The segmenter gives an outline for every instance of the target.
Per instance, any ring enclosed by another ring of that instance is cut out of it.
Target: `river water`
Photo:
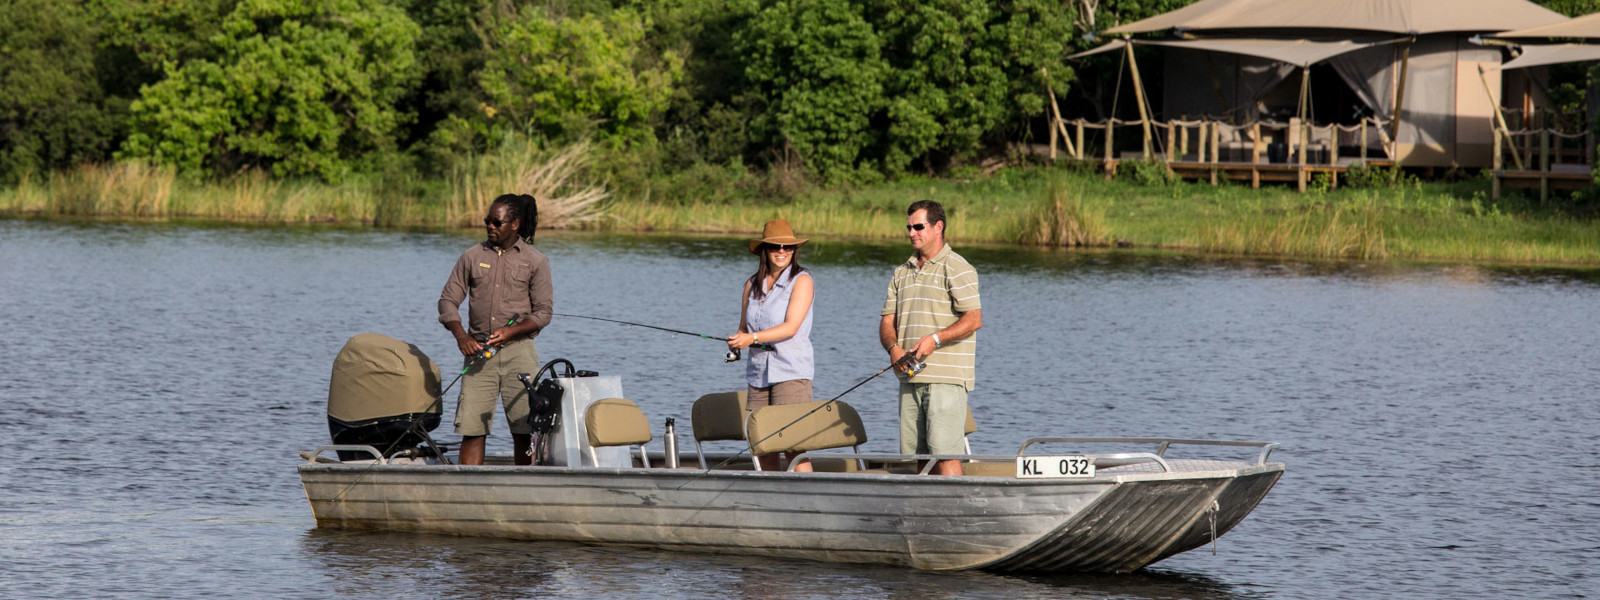
[[[1211,548],[1192,551],[1128,576],[948,573],[500,540],[316,530],[296,475],[297,453],[327,442],[324,394],[334,353],[353,334],[378,331],[416,344],[447,366],[455,350],[433,311],[446,271],[474,237],[431,233],[0,221],[0,557],[0,597],[541,598],[1475,598],[1600,596],[1600,448],[1599,271],[1433,264],[1310,263],[1135,252],[1072,252],[956,246],[981,271],[985,326],[980,334],[974,451],[1002,454],[1032,435],[1228,438],[1277,441],[1288,473],[1250,517]],[[755,264],[738,239],[543,233],[539,245],[552,259],[558,310],[721,335],[736,326],[739,283]],[[623,376],[625,390],[656,422],[673,415],[684,425],[695,396],[742,386],[742,367],[722,364],[716,342],[605,323],[558,318],[538,340],[541,358],[567,357],[580,367]],[[816,274],[817,397],[831,397],[882,367],[875,331],[889,270],[910,253],[907,244],[822,241],[807,245],[800,259]],[[880,379],[846,397],[866,418],[873,451],[897,450],[893,382]],[[510,452],[502,420],[489,452]]]

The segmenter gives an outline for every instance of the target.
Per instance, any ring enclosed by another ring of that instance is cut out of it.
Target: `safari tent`
[[[1523,0],[1203,0],[1187,7],[1101,32],[1101,36],[1123,38],[1125,44],[1164,46],[1163,91],[1158,110],[1167,118],[1213,118],[1237,124],[1262,119],[1306,118],[1323,123],[1341,123],[1370,117],[1386,125],[1368,132],[1373,146],[1388,149],[1390,157],[1408,166],[1485,167],[1491,164],[1494,107],[1500,96],[1502,49],[1473,43],[1473,36],[1563,23],[1567,17]]]

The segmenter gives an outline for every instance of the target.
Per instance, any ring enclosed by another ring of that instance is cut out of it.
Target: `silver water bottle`
[[[677,442],[675,432],[675,419],[670,417],[666,419],[663,439],[665,450],[665,467],[671,469],[676,469],[679,465],[679,460]]]

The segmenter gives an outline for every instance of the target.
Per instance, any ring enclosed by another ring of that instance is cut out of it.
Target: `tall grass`
[[[1106,246],[1110,238],[1103,213],[1089,206],[1080,195],[1072,193],[1068,185],[1063,181],[1058,179],[1051,182],[1047,191],[1037,206],[1023,211],[1018,223],[1016,241],[1025,245],[1076,247],[1089,247]]]
[[[58,216],[87,216],[150,219],[178,218],[267,223],[352,223],[376,225],[454,227],[470,226],[483,215],[493,198],[505,193],[528,193],[538,198],[542,228],[575,228],[597,225],[605,217],[602,202],[610,196],[605,186],[588,182],[593,153],[587,145],[578,145],[547,153],[531,145],[517,146],[467,162],[447,183],[426,182],[402,173],[356,176],[340,183],[274,178],[263,172],[251,170],[230,177],[204,181],[185,179],[168,167],[152,167],[134,161],[102,165],[85,165],[53,174],[41,183],[29,177],[13,188],[0,191],[0,213]],[[450,193],[435,196],[434,189],[446,184]]]
[[[1351,208],[1337,206],[1330,209],[1313,209],[1273,218],[1256,217],[1233,223],[1220,224],[1210,229],[1211,237],[1200,246],[1207,251],[1238,254],[1296,256],[1318,258],[1376,260],[1388,257],[1381,209],[1374,206]]]
[[[473,225],[496,195],[529,192],[540,199],[541,226],[552,228],[607,228],[643,231],[754,233],[770,218],[787,217],[802,235],[901,240],[908,203],[929,198],[945,204],[952,243],[982,242],[1056,246],[1128,245],[1250,255],[1363,260],[1428,259],[1600,265],[1600,204],[1580,197],[1543,205],[1518,196],[1489,200],[1486,180],[1446,184],[1414,183],[1391,189],[1351,189],[1301,194],[1289,189],[1179,183],[1146,185],[1045,168],[1010,169],[971,179],[908,178],[862,187],[823,188],[797,184],[774,196],[767,178],[791,176],[749,172],[738,165],[697,170],[698,181],[675,176],[661,186],[614,198],[595,175],[597,155],[586,146],[548,150],[522,144],[467,161],[448,179],[427,181],[414,176],[358,176],[340,184],[276,179],[255,171],[205,183],[186,179],[167,169],[132,163],[83,166],[0,190],[0,215],[103,216],[139,219],[191,218],[272,223],[326,222],[452,228]]]
[[[451,226],[470,227],[484,215],[494,198],[507,193],[528,194],[537,198],[540,226],[544,228],[569,229],[597,226],[605,216],[602,203],[611,195],[605,186],[592,181],[593,149],[586,143],[575,144],[550,154],[532,142],[516,141],[504,145],[496,152],[476,159],[457,169],[451,181],[451,193],[446,212],[446,223]]]

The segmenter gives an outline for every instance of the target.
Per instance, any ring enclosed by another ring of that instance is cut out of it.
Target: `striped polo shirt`
[[[956,322],[961,314],[980,309],[978,276],[974,267],[947,245],[918,269],[916,254],[895,269],[881,316],[894,315],[899,346],[909,351],[923,337],[949,327]],[[943,345],[926,358],[926,368],[908,381],[902,373],[901,380],[913,383],[945,383],[962,385],[969,391],[974,388],[976,337],[975,333],[959,340],[942,340]]]

